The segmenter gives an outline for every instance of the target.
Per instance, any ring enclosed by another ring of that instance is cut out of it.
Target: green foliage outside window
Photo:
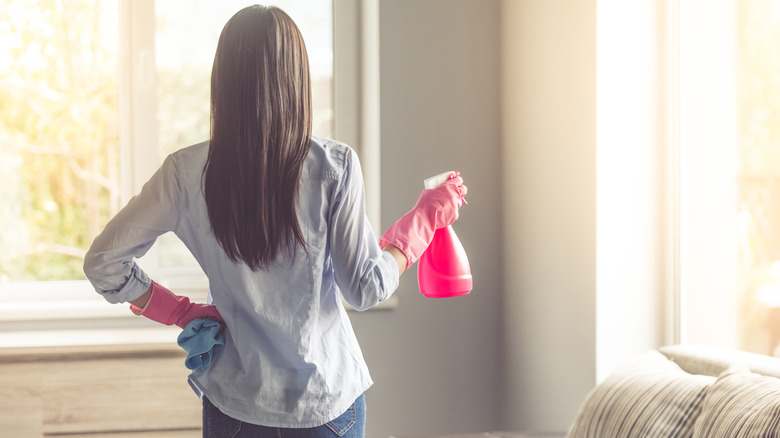
[[[40,0],[36,2],[0,0],[0,122],[0,282],[84,279],[82,269],[83,255],[93,239],[118,206],[118,84],[117,3],[97,0]]]

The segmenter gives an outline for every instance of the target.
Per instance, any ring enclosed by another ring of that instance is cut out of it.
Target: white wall
[[[663,89],[663,39],[659,29],[664,11],[657,0],[598,0],[597,17],[597,177],[597,234],[596,379],[601,382],[623,360],[660,344],[664,335],[663,301],[664,295],[664,184],[665,164],[664,131],[665,121],[663,109],[668,100]]]
[[[460,170],[471,192],[454,228],[469,255],[475,287],[469,296],[447,299],[424,298],[417,289],[416,265],[401,278],[399,307],[395,310],[350,314],[375,383],[368,393],[368,437],[378,437],[494,430],[500,426],[501,379],[501,302],[502,296],[501,231],[501,177],[498,0],[384,0],[380,2],[380,53],[382,220],[385,228],[411,208],[423,188],[422,179],[447,170]]]
[[[623,1],[609,0],[381,0],[380,26],[382,222],[385,227],[411,207],[426,177],[452,168],[462,171],[471,193],[455,227],[470,257],[476,287],[469,296],[446,300],[425,299],[417,290],[415,269],[403,275],[399,309],[351,315],[376,384],[368,393],[368,437],[515,429],[566,430],[589,389],[623,359],[662,343],[663,247],[660,125],[658,53],[646,54],[659,44],[651,0],[629,2],[642,9],[621,10]]]
[[[636,353],[663,344],[663,209],[659,109],[660,71],[655,1],[583,0],[502,0],[502,57],[503,179],[506,190],[504,200],[504,302],[506,403],[503,417],[505,429],[566,431],[589,390],[621,362]]]
[[[504,186],[508,188],[504,201],[505,343],[508,394],[504,412],[507,428],[515,429],[562,430],[569,423],[586,393],[595,382],[596,231],[596,0],[503,0],[502,5],[502,93]]]

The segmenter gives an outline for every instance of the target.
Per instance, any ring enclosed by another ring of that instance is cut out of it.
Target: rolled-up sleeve
[[[84,259],[84,272],[96,291],[111,303],[116,303],[132,301],[142,295],[150,287],[150,279],[136,263],[135,259],[145,255],[159,236],[169,231],[175,231],[178,218],[178,206],[180,194],[175,163],[170,155],[160,168],[144,186],[139,194],[130,200],[126,206],[111,220],[93,242]]]
[[[380,249],[376,236],[366,215],[365,192],[361,167],[356,153],[348,148],[345,153],[345,169],[344,176],[338,185],[331,211],[329,237],[336,282],[345,300],[355,309],[361,311],[373,307],[390,297],[397,288],[399,283],[398,265],[391,253]]]

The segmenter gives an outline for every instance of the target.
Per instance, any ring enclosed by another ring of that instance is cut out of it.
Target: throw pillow
[[[700,437],[713,438],[723,437],[738,438],[759,437],[763,438],[780,437],[780,379],[752,373],[744,366],[734,366],[721,374],[711,388],[702,406],[702,411],[694,426],[694,438]]]
[[[668,437],[690,437],[696,417],[701,408],[701,402],[708,389],[715,381],[715,377],[689,374],[658,351],[651,350],[616,370],[592,391],[587,397],[566,438],[599,438]]]

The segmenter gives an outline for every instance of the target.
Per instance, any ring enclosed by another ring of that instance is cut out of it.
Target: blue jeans
[[[318,427],[299,429],[269,427],[242,422],[224,414],[204,396],[203,401],[203,438],[282,438],[288,437],[301,438],[331,438],[335,437],[350,438],[363,438],[365,434],[366,403],[364,393],[349,407],[345,413],[332,421]]]

